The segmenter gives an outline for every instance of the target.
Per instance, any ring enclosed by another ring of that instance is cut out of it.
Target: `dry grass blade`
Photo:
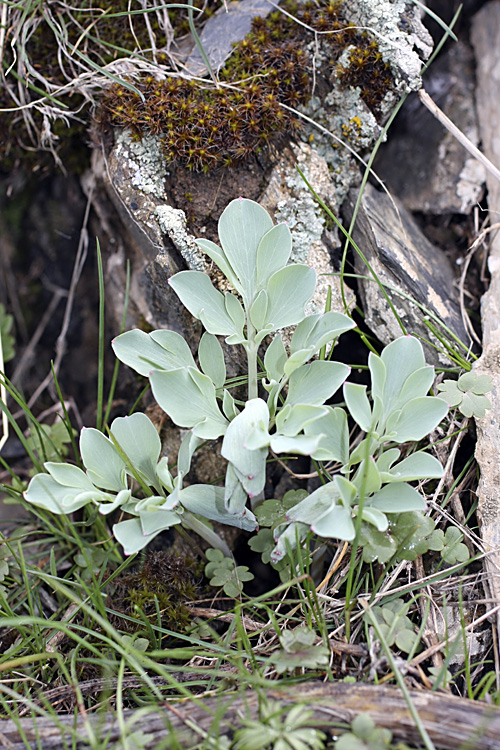
[[[485,168],[500,182],[500,171],[470,140],[445,114],[436,104],[428,93],[422,88],[418,93],[420,100],[427,108],[439,121],[464,147],[469,153],[482,163]]]

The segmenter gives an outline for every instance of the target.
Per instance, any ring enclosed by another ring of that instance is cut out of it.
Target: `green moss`
[[[294,134],[299,120],[287,107],[296,109],[306,104],[313,91],[313,77],[320,95],[335,85],[359,87],[364,101],[375,112],[393,82],[389,66],[383,60],[376,41],[345,21],[343,0],[324,0],[301,2],[284,0],[282,7],[285,12],[275,11],[266,18],[255,18],[248,36],[234,46],[234,51],[219,73],[221,83],[230,85],[217,88],[209,81],[202,83],[174,77],[159,82],[151,75],[133,78],[133,85],[143,94],[143,99],[125,86],[112,85],[103,91],[97,121],[100,130],[111,134],[113,125],[129,128],[137,139],[148,133],[162,136],[167,161],[191,170],[206,172],[215,167],[230,166],[254,154],[277,136]],[[80,9],[65,21],[67,50],[75,49],[92,63],[101,66],[130,54],[132,61],[137,49],[143,58],[151,59],[151,31],[158,47],[157,61],[166,66],[169,59],[162,48],[165,35],[154,12],[146,16],[129,14],[129,0],[114,0],[110,14],[108,1],[100,0],[89,12],[88,3],[78,0],[72,6]],[[43,18],[43,6],[38,25],[27,43],[26,52],[33,66],[51,83],[66,83],[57,54],[60,43],[53,26]],[[19,132],[20,115],[16,114],[4,123],[4,148],[11,151]],[[187,15],[184,9],[169,9],[169,17],[176,35],[184,33]],[[58,120],[52,129],[63,145],[69,134],[64,120]],[[202,24],[220,3],[211,0],[196,21]],[[77,94],[63,99],[71,110],[84,101]],[[84,124],[76,123],[77,136],[73,143],[85,143]],[[315,59],[317,39],[321,47],[321,64]],[[348,59],[341,65],[339,61],[345,49],[349,49]],[[42,132],[41,115],[34,111],[35,120]],[[5,91],[1,104],[10,106]],[[74,57],[80,68],[82,59]]]
[[[203,566],[190,557],[178,555],[165,551],[148,551],[140,570],[136,573],[124,576],[115,581],[115,593],[113,597],[113,603],[116,609],[127,614],[136,614],[138,609],[147,616],[156,615],[157,605],[161,613],[163,627],[181,630],[191,622],[192,616],[187,603],[198,598],[202,589]]]
[[[390,76],[375,43],[342,20],[342,1],[336,0],[317,4],[310,2],[300,5],[292,0],[286,0],[283,7],[287,14],[275,11],[266,19],[254,18],[251,32],[235,46],[232,55],[219,73],[221,81],[232,86],[217,89],[212,85],[176,78],[159,81],[150,76],[135,84],[142,92],[144,99],[122,86],[114,86],[104,96],[99,117],[101,126],[106,129],[116,125],[128,128],[139,138],[151,132],[162,137],[167,160],[191,170],[207,172],[214,167],[229,166],[247,158],[272,140],[275,135],[293,134],[298,124],[296,117],[286,107],[295,109],[306,103],[312,88],[311,74],[313,63],[306,51],[313,30],[325,32],[324,38],[329,58],[327,68],[344,85],[363,85],[362,95],[368,105],[376,107],[390,85]],[[336,70],[335,63],[347,45],[353,45],[348,67]],[[368,81],[375,74],[376,80],[375,92],[369,89]],[[331,85],[331,81],[324,80],[324,85]]]
[[[365,32],[357,41],[356,45],[350,50],[347,65],[339,65],[337,69],[338,79],[344,87],[359,87],[364,101],[372,111],[377,111],[380,104],[392,84],[392,77],[389,64],[384,61],[375,41],[370,41]]]

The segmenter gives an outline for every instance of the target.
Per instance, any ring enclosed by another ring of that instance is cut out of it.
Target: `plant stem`
[[[250,319],[249,313],[247,313],[247,344],[246,348],[248,368],[248,401],[258,397],[257,360],[258,346],[255,341],[255,337],[256,331]]]
[[[196,533],[212,546],[213,548],[220,549],[226,557],[232,557],[232,552],[224,540],[216,533],[189,511],[184,511],[182,523],[184,527],[190,529]]]

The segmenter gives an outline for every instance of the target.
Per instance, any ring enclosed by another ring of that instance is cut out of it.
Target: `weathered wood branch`
[[[333,734],[338,723],[350,723],[359,713],[368,713],[379,726],[390,729],[396,740],[419,744],[419,735],[400,691],[396,687],[364,684],[326,683],[316,681],[267,691],[267,699],[279,701],[285,707],[301,701],[313,711],[314,725]],[[149,736],[144,747],[151,748],[162,739],[166,743],[169,737],[176,740],[175,746],[187,748],[200,741],[206,733],[214,736],[213,726],[215,713],[222,718],[214,723],[220,727],[220,733],[230,735],[241,723],[241,716],[258,717],[258,694],[249,690],[241,695],[228,693],[224,695],[169,704],[147,711],[128,710],[123,713],[125,724],[133,717],[133,727],[129,730],[136,732],[140,730]],[[500,750],[500,708],[451,696],[427,691],[411,691],[411,698],[437,750],[455,750],[466,743],[475,750]],[[109,713],[96,715],[84,713],[83,706],[77,719],[72,715],[58,715],[57,722],[45,717],[25,718],[15,722],[11,720],[0,721],[0,747],[12,750],[24,750],[28,747],[46,750],[63,747],[65,738],[69,746],[71,731],[76,737],[75,747],[82,748],[88,745],[89,725],[97,738],[106,737],[110,746],[120,738],[120,728],[116,716]]]

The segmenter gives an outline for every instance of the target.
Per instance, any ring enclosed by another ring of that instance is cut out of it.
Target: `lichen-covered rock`
[[[286,221],[292,231],[295,261],[306,262],[316,269],[320,283],[310,311],[324,308],[329,287],[332,292],[331,309],[343,311],[354,303],[353,293],[339,284],[336,232],[295,169],[298,163],[312,186],[335,214],[360,172],[359,163],[381,133],[381,123],[396,100],[405,92],[419,87],[420,54],[428,56],[431,41],[421,23],[417,7],[387,0],[354,0],[342,2],[297,5],[297,19],[290,21],[290,7],[264,17],[269,9],[260,1],[255,10],[261,18],[226,60],[230,42],[242,39],[241,19],[248,25],[248,4],[232,7],[232,13],[210,18],[201,38],[220,37],[220,24],[225,28],[223,44],[208,50],[212,63],[228,86],[214,87],[212,80],[133,80],[144,93],[143,101],[128,89],[113,89],[103,107],[110,106],[110,123],[129,123],[130,130],[118,130],[103,174],[109,195],[133,237],[138,254],[133,263],[132,298],[144,319],[154,327],[166,325],[184,332],[187,322],[166,282],[172,274],[184,268],[209,271],[215,283],[219,280],[193,240],[200,234],[216,241],[216,221],[226,204],[239,194],[260,201],[278,221]],[[290,105],[295,102],[303,117],[294,141],[287,129],[292,123]],[[220,167],[226,155],[213,145],[222,132],[231,154],[231,166]],[[284,133],[278,150],[272,144],[281,121]],[[198,338],[197,329],[187,326],[194,344]],[[212,155],[219,166],[210,174]]]
[[[333,274],[339,269],[332,256],[338,255],[339,244],[336,233],[327,230],[327,217],[313,196],[296,168],[298,166],[323,201],[334,210],[336,209],[336,193],[325,159],[311,146],[303,143],[291,148],[291,153],[285,153],[272,171],[269,182],[260,202],[279,221],[284,221],[289,226],[293,239],[292,261],[300,263],[305,263],[316,269],[318,277],[316,292],[310,304],[310,313],[324,311],[329,287],[331,291],[331,310],[345,312],[345,306],[341,291],[339,277]],[[354,295],[348,287],[343,287],[348,308],[354,304]]]

